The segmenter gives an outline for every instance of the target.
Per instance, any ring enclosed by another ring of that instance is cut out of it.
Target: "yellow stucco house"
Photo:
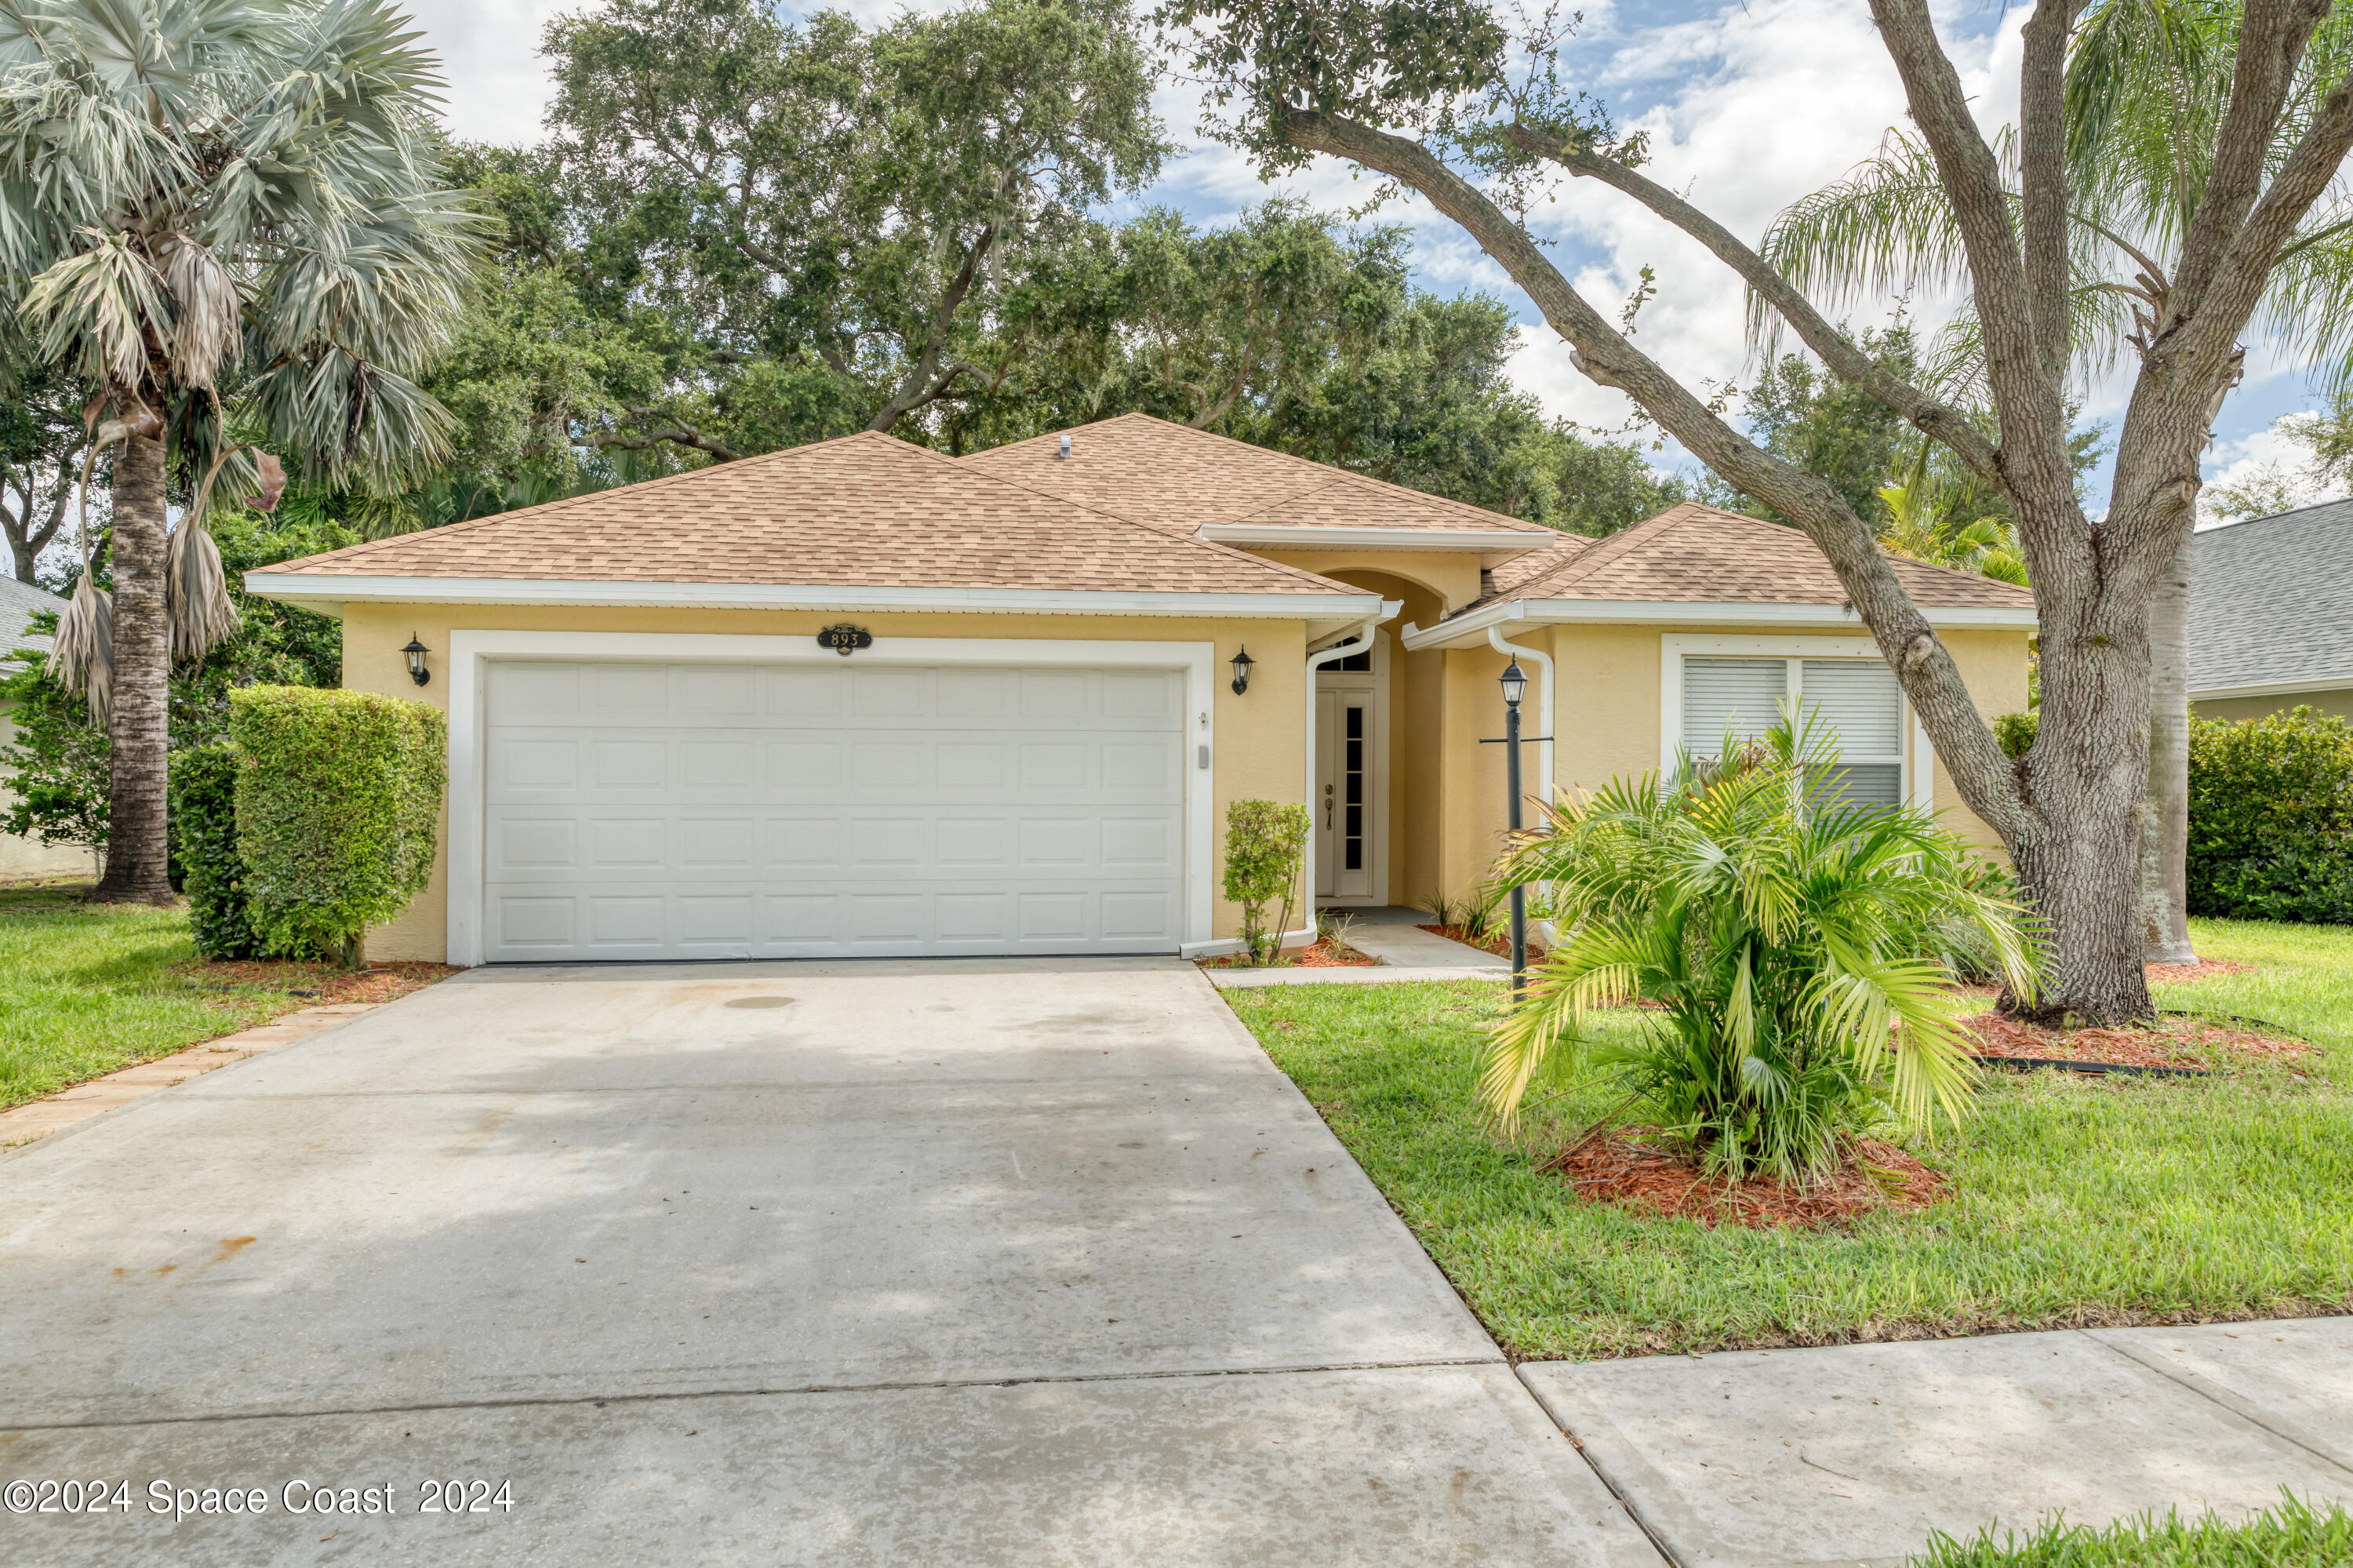
[[[429,891],[370,940],[371,956],[475,962],[1230,950],[1239,914],[1219,895],[1225,807],[1250,796],[1310,803],[1317,903],[1417,906],[1471,886],[1487,870],[1506,810],[1498,675],[1514,654],[1530,669],[1528,789],[1588,787],[1768,720],[1795,694],[1837,723],[1854,791],[1934,804],[1979,838],[1822,557],[1792,529],[1688,504],[1603,540],[1585,539],[1138,415],[955,459],[877,434],[857,435],[295,561],[248,575],[251,591],[342,617],[346,684],[442,704],[452,721],[444,849]],[[2010,585],[1905,561],[1899,570],[1989,715],[2025,707],[2031,597]]]

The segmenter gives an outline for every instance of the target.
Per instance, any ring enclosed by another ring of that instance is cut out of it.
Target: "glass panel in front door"
[[[1318,696],[1316,818],[1317,895],[1324,898],[1361,899],[1373,895],[1375,771],[1370,692],[1326,691]]]

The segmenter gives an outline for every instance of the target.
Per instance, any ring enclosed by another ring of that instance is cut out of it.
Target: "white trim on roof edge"
[[[247,592],[308,608],[361,602],[811,609],[826,612],[914,610],[944,612],[1354,620],[1377,612],[1381,599],[1375,592],[1262,593],[857,587],[564,579],[470,578],[253,571],[246,575]]]
[[[2262,683],[2192,690],[2189,694],[2190,702],[2219,701],[2237,698],[2284,695],[2353,688],[2353,672],[2333,677],[2301,681]]]
[[[1217,544],[1310,549],[1388,549],[1404,551],[1480,551],[1490,555],[1509,552],[1514,556],[1553,547],[1552,531],[1389,528],[1205,524],[1197,532],[1198,537]]]
[[[1524,599],[1502,602],[1462,613],[1430,627],[1409,630],[1402,639],[1409,651],[1447,645],[1484,646],[1486,629],[1513,620],[1542,624],[1629,623],[1827,628],[1855,627],[1860,620],[1849,606],[1742,601]],[[1933,627],[2032,629],[2039,625],[2035,609],[2026,607],[1922,607],[1922,613]]]

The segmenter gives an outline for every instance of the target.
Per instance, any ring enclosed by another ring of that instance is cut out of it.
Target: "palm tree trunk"
[[[111,552],[113,572],[111,745],[108,843],[105,873],[95,895],[100,901],[169,902],[166,804],[169,638],[165,601],[165,452],[162,440],[132,435],[115,459]]]
[[[2146,796],[2141,810],[2140,910],[2146,959],[2155,963],[2197,962],[2187,927],[2186,892],[2189,730],[2188,629],[2192,535],[2185,531],[2179,549],[2151,599],[2148,614],[2151,649],[2151,695],[2149,767]]]

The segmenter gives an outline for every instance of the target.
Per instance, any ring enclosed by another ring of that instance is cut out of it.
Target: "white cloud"
[[[2287,432],[2287,424],[2305,415],[2290,414],[2238,439],[2218,440],[2206,455],[2203,465],[2207,503],[2200,509],[2200,526],[2212,525],[2229,520],[2216,515],[2215,492],[2224,489],[2240,490],[2265,498],[2264,512],[2310,505],[2340,493],[2340,488],[2319,478],[2311,471],[2312,450]]]
[[[463,139],[511,143],[539,141],[543,136],[542,116],[554,93],[545,61],[537,54],[544,26],[561,13],[589,8],[573,0],[410,0],[409,12],[425,35],[424,44],[439,55],[447,87],[444,117],[451,132]]]

